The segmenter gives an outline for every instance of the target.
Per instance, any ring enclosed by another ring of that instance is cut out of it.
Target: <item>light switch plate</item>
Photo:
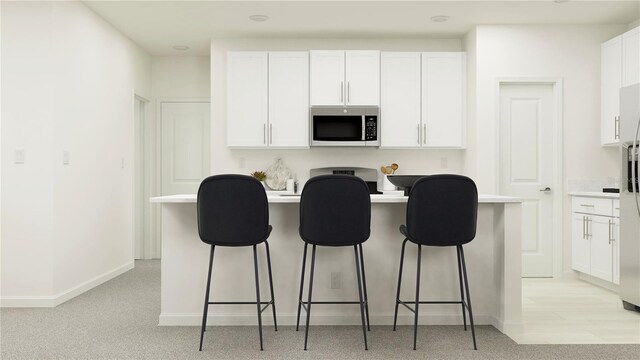
[[[15,149],[14,162],[16,164],[24,164],[25,162],[25,150],[23,149],[17,149],[16,151]]]
[[[63,151],[63,165],[69,165],[70,163],[70,155],[68,151]]]

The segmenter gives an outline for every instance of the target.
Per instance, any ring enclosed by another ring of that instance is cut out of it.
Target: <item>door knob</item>
[[[538,191],[545,192],[551,192],[551,188],[549,187],[547,187]]]

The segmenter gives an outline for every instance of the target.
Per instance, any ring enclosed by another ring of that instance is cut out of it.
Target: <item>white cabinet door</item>
[[[308,52],[269,52],[269,89],[268,110],[269,116],[268,142],[271,147],[309,148],[309,57]]]
[[[448,148],[463,148],[465,135],[464,126],[465,119],[466,65],[466,53],[453,52],[455,53],[422,53],[422,144],[427,147]]]
[[[619,128],[618,118],[620,114],[619,107],[619,92],[622,85],[622,37],[618,36],[602,44],[601,49],[601,145],[610,145],[619,143]]]
[[[346,105],[380,105],[380,51],[346,51]]]
[[[310,99],[311,105],[343,105],[345,102],[345,93],[346,89],[345,78],[345,51],[310,51]]]
[[[590,274],[595,277],[611,282],[613,279],[613,251],[611,238],[612,236],[612,222],[613,218],[600,216],[590,215],[587,226],[590,243],[590,252],[591,256],[590,267]]]
[[[267,119],[268,113],[267,109],[268,103],[268,71],[267,52],[229,52],[227,56],[227,146],[232,147],[262,147],[267,146]]]
[[[590,270],[590,245],[586,230],[587,226],[587,216],[579,213],[572,213],[572,269],[578,271],[589,274]]]
[[[640,27],[636,27],[622,35],[623,61],[622,74],[623,72],[622,86],[624,87],[635,84],[640,83]]]
[[[613,240],[612,244],[613,248],[613,283],[620,285],[620,243],[619,245],[620,237],[620,223],[619,218],[613,218]]]
[[[414,148],[420,146],[420,134],[421,118],[420,114],[421,94],[421,81],[420,77],[421,65],[421,55],[417,52],[381,52],[381,102],[380,107],[381,147],[391,147]]]

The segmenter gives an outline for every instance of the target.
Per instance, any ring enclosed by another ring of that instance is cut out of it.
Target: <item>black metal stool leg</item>
[[[465,260],[463,249],[462,245],[458,246],[460,252],[460,256],[462,261],[462,266],[464,274],[464,280],[466,291],[468,309],[472,334],[474,346],[474,350],[477,350],[477,346],[476,341],[474,324],[473,317],[471,301],[467,275]]]
[[[215,246],[211,245],[208,274],[207,281],[206,291],[205,295],[204,306],[202,324],[201,330],[200,343],[199,351],[202,351],[204,333],[206,328],[207,319],[209,303],[210,286],[213,262],[214,252]]]
[[[465,299],[464,298],[464,290],[463,285],[462,272],[460,254],[460,250],[457,246],[456,251],[457,249],[457,257],[458,271],[459,277],[460,295],[462,311],[464,328],[464,331],[467,331],[466,315],[466,311],[464,303]]]
[[[253,245],[254,265],[255,274],[256,292],[256,301],[258,318],[258,322],[260,342],[260,349],[262,352],[263,348],[262,326],[260,297],[259,280],[258,267],[257,256],[257,252],[256,245]]]
[[[299,292],[298,307],[297,313],[296,330],[297,332],[299,329],[300,317],[302,302],[303,293],[303,289],[305,273],[305,268],[307,256],[307,251],[308,243],[305,242],[303,254],[302,268],[300,286]]]
[[[306,317],[305,336],[305,340],[304,349],[306,352],[307,348],[308,336],[310,320],[310,315],[312,296],[313,281],[315,261],[316,245],[314,244],[312,248],[312,254],[309,286],[308,301],[306,310],[307,312]]]
[[[413,350],[416,350],[417,336],[418,325],[419,307],[420,280],[421,260],[421,245],[418,245],[417,264],[416,287],[415,301],[415,305],[414,334],[414,339]]]
[[[365,269],[363,253],[362,244],[359,244],[360,264],[362,275],[362,279],[364,294],[365,311],[367,327],[367,330],[370,331],[370,319],[369,314],[368,299],[366,282]]]
[[[354,244],[354,252],[356,264],[356,270],[358,285],[361,315],[363,335],[364,335],[365,350],[368,350],[367,337],[367,332],[365,324],[365,313],[364,308],[365,308],[363,296],[362,280],[360,272],[361,269],[360,264],[358,252],[358,246]],[[362,254],[359,255],[362,256]]]
[[[271,299],[271,303],[273,314],[274,328],[276,332],[277,330],[277,326],[276,311],[275,302],[274,291],[272,274],[272,270],[270,256],[270,252],[268,242],[265,240],[266,251],[267,261],[269,276],[270,287]]]
[[[396,331],[397,317],[400,300],[399,300],[401,285],[403,266],[404,255],[406,242],[409,240],[407,239],[406,238],[403,242],[402,246],[400,263],[399,270],[398,281],[397,292],[395,308],[394,317],[393,331]]]

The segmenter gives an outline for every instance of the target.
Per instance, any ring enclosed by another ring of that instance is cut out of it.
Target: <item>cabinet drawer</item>
[[[572,211],[574,212],[597,215],[612,216],[613,208],[611,199],[596,198],[582,197],[573,197],[572,202]]]
[[[620,202],[618,199],[614,199],[616,200],[613,200],[613,216],[619,218],[620,216]]]

